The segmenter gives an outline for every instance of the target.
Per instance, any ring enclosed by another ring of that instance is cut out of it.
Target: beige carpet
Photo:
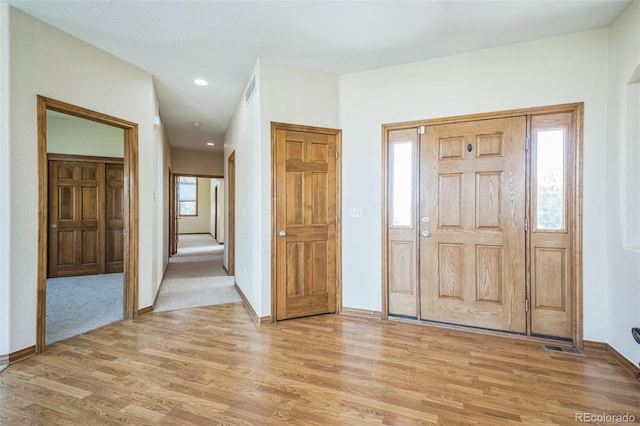
[[[157,312],[229,303],[240,302],[241,298],[234,287],[234,276],[227,276],[222,266],[224,246],[219,244],[210,234],[196,234],[192,235],[180,235],[179,240],[178,253],[169,259],[169,263],[154,309]]]

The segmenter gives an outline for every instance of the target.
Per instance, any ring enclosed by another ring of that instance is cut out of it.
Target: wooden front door
[[[105,230],[104,207],[104,164],[89,162],[69,162],[49,161],[49,257],[48,278],[97,274],[104,272],[104,234]]]
[[[522,333],[526,332],[525,289],[525,154],[526,117],[507,118],[428,126],[421,139],[419,224],[420,252],[421,319]]]
[[[106,226],[105,273],[117,273],[123,271],[123,255],[125,231],[124,220],[124,169],[122,164],[105,164],[106,186],[105,192],[106,198]]]
[[[275,278],[276,320],[335,312],[337,308],[336,294],[337,280],[337,155],[339,130],[311,128],[273,123],[272,128],[272,137],[274,160],[275,246]]]

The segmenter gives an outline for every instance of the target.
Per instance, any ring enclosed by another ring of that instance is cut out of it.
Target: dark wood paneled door
[[[420,270],[422,319],[522,333],[526,333],[525,232],[525,154],[526,116],[428,126],[421,140],[420,227]]]
[[[337,131],[330,132],[301,126],[272,127],[274,133],[275,173],[275,244],[276,320],[336,312],[337,265],[337,180],[336,167]]]
[[[70,276],[87,275],[103,273],[105,268],[104,244],[105,222],[103,213],[104,209],[104,187],[105,167],[103,163],[83,162],[69,162],[49,161],[49,253],[48,278]]]
[[[124,169],[122,164],[105,164],[106,186],[105,192],[106,198],[105,206],[106,210],[105,214],[106,226],[105,273],[117,273],[123,271],[123,255],[125,231],[124,220]]]

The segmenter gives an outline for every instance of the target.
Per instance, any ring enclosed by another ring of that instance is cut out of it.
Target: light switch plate
[[[363,216],[363,209],[361,208],[349,208],[348,215],[351,218],[362,218]]]

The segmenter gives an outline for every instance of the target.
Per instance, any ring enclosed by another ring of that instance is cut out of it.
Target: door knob
[[[286,235],[286,231],[282,230],[280,231],[279,232],[279,236],[281,237],[285,237]]]
[[[53,223],[55,224],[51,224],[51,228],[56,229],[57,228],[57,224]]]
[[[429,231],[424,230],[423,232],[422,230],[422,235],[423,237],[427,237],[427,238],[431,236],[429,235],[431,235]]]

